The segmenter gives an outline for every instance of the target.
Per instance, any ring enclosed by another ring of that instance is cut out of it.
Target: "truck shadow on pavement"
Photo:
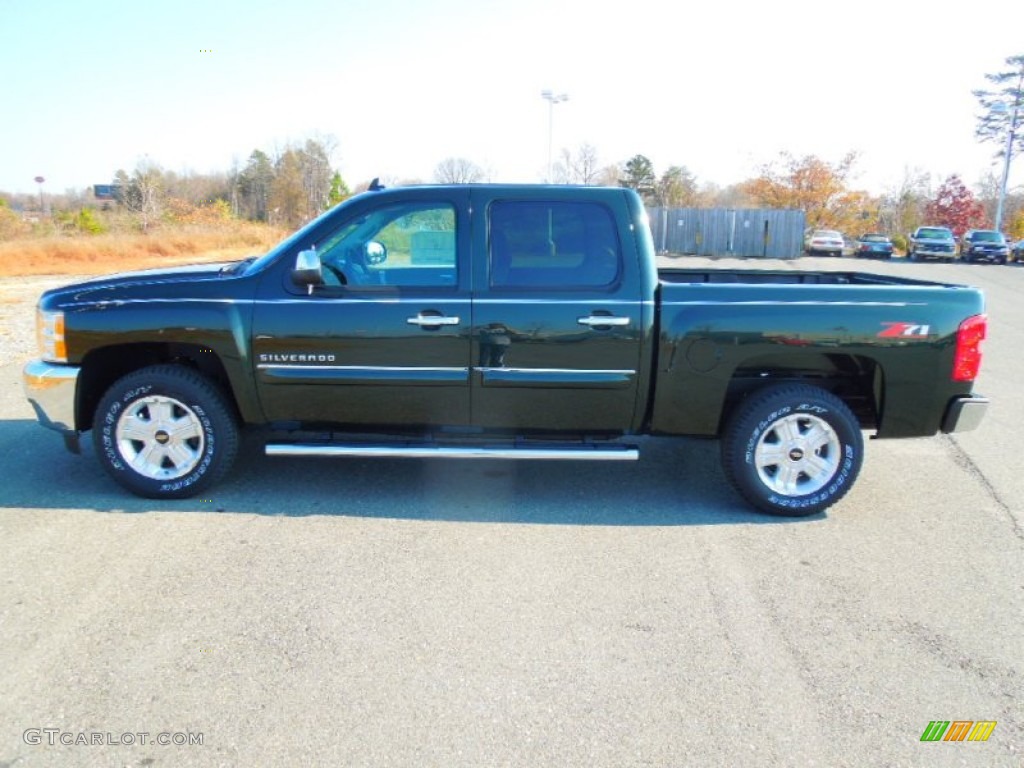
[[[0,473],[0,509],[77,509],[123,513],[180,512],[218,514],[251,514],[282,517],[329,516],[432,521],[595,526],[681,526],[735,524],[790,524],[825,519],[823,514],[805,518],[781,518],[756,513],[731,489],[718,463],[718,444],[712,440],[638,438],[641,458],[636,462],[535,461],[362,458],[285,458],[264,456],[260,440],[244,440],[235,467],[226,480],[195,498],[162,502],[137,498],[115,484],[101,468],[92,449],[90,434],[83,435],[81,457],[66,452],[59,439],[30,420],[0,421],[0,450],[8,448]]]

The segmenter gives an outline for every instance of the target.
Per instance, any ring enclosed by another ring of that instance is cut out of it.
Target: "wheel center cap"
[[[155,439],[159,444],[164,445],[168,443],[170,438],[168,433],[164,430],[160,430],[155,433]]]
[[[792,448],[789,452],[788,456],[790,460],[796,462],[802,460],[804,457],[804,451],[800,448]]]

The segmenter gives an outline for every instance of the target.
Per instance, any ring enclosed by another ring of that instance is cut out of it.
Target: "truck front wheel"
[[[156,365],[128,374],[113,384],[98,403],[93,422],[94,447],[102,466],[119,484],[137,495],[149,498],[185,498],[195,494],[223,477],[231,467],[238,448],[238,428],[229,405],[217,388],[201,375],[185,367],[174,365]]]
[[[830,393],[810,385],[795,384],[769,387],[754,394],[742,403],[727,425],[722,438],[722,464],[727,477],[741,495],[760,510],[774,515],[807,516],[824,510],[844,496],[857,478],[863,459],[863,440],[857,419],[842,401]]]

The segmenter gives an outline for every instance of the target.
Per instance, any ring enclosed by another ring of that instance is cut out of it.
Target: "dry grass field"
[[[97,274],[194,262],[232,260],[264,252],[288,234],[285,230],[251,222],[233,221],[218,224],[162,228],[148,234],[110,234],[39,237],[26,237],[0,242],[0,276],[8,277],[42,275],[76,275]]]

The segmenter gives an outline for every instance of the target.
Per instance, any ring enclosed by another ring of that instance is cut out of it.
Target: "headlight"
[[[65,317],[63,312],[45,311],[37,308],[37,340],[42,359],[48,362],[55,362],[62,363],[67,362],[67,349],[65,337]]]

